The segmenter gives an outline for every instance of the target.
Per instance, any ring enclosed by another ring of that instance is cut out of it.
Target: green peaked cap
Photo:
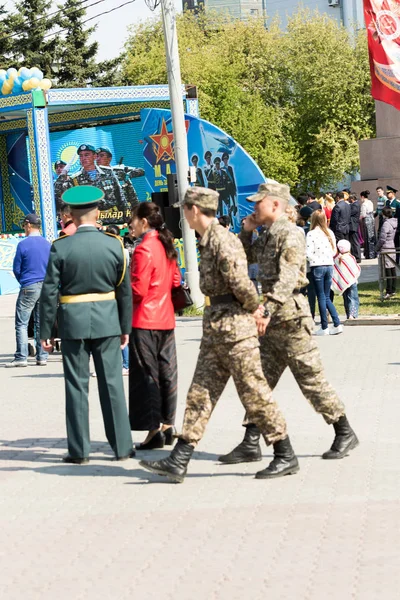
[[[71,207],[84,208],[95,207],[104,197],[104,192],[100,189],[94,186],[85,185],[79,186],[80,185],[67,189],[62,195],[62,200]]]

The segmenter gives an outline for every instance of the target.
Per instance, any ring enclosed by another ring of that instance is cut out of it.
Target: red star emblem
[[[157,146],[157,150],[155,150],[156,156],[156,163],[158,163],[165,154],[167,155],[166,160],[170,159],[174,161],[174,151],[172,147],[173,142],[174,138],[173,133],[168,132],[165,120],[163,119],[160,133],[149,137],[154,141]]]

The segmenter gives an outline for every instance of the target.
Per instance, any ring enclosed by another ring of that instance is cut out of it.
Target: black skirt
[[[160,424],[173,425],[175,420],[177,401],[177,362],[174,330],[149,330],[133,328],[130,336],[129,349],[129,414],[131,430],[149,431],[160,428]]]

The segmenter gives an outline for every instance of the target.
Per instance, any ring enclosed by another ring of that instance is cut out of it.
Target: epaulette
[[[124,246],[121,237],[117,236],[116,235],[106,231],[104,231],[105,234],[116,239],[120,242],[123,253],[123,256],[124,266],[122,275],[117,285],[117,287],[119,287],[123,281],[125,276],[126,270],[126,258],[124,250]]]
[[[60,240],[71,237],[69,234],[65,234],[59,237],[54,239],[52,243],[54,243]]]

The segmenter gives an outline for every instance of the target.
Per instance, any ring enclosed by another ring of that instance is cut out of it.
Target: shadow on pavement
[[[64,374],[62,373],[41,373],[39,374],[14,375],[15,378],[64,378]]]

